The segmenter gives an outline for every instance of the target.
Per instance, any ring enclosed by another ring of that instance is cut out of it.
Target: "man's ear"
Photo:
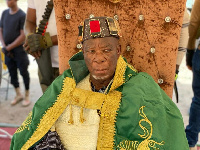
[[[84,47],[85,47],[83,43],[82,44],[82,52],[84,55]]]
[[[121,45],[119,43],[117,46],[117,54],[120,55],[121,53]]]

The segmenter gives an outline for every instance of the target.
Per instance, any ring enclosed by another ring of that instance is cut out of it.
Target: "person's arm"
[[[20,35],[10,44],[5,47],[7,51],[11,51],[10,50],[14,49],[14,48],[19,46],[24,42],[25,38],[24,30],[20,30]]]
[[[27,12],[27,16],[25,24],[25,30],[27,37],[30,34],[35,34],[36,24],[36,10],[31,8],[28,8]],[[28,40],[26,40],[24,46],[25,50],[27,51],[36,58],[39,58],[41,56],[41,52],[39,50],[35,52],[30,53],[32,52],[28,51],[31,49],[30,48],[28,45],[29,41],[28,43]],[[49,37],[52,42],[52,45],[58,45],[58,42],[57,35],[53,35],[55,36],[51,36]],[[35,36],[37,35],[34,35],[31,37]],[[31,39],[34,40],[34,39],[35,38]]]
[[[192,9],[190,21],[189,28],[189,37],[187,49],[186,58],[186,64],[189,70],[192,70],[192,60],[195,48],[196,40],[197,33],[199,28],[200,28],[200,0],[195,0],[195,2]]]
[[[25,33],[25,35],[27,35],[31,33],[35,33],[36,29],[36,9],[28,8],[27,11],[25,23],[24,29]]]
[[[3,30],[0,26],[0,40],[2,44],[3,47],[6,47],[3,37]]]
[[[3,24],[4,16],[4,12],[3,12],[0,19],[0,41],[3,47],[7,46],[5,44],[5,42],[3,36]]]
[[[36,32],[36,9],[33,9],[28,7],[26,16],[24,29],[26,37],[27,35],[28,37],[28,35]],[[28,47],[28,42],[27,37],[25,41],[25,42],[23,46],[24,46],[25,51],[29,51],[30,49],[29,45]],[[38,58],[39,58],[40,54],[41,55],[39,51],[38,52],[30,53],[33,57]]]
[[[8,50],[7,52],[5,41],[3,37],[3,21],[4,13],[3,13],[1,18],[0,27],[0,40],[3,47],[2,46],[1,50],[5,55],[9,57],[13,57],[13,56]],[[0,65],[1,65],[1,64],[0,63]]]
[[[197,32],[199,27],[200,27],[200,0],[195,0],[195,2],[192,9],[190,21],[189,28],[189,37],[188,44],[187,48],[191,50],[194,49],[195,49],[195,45]]]
[[[53,35],[55,36],[51,36],[51,38],[53,45],[58,45],[58,42],[57,35]]]

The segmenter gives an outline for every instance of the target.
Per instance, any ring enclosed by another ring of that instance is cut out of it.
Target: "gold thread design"
[[[77,105],[84,108],[95,109],[101,109],[102,113],[100,119],[99,136],[98,134],[97,150],[112,149],[114,146],[115,125],[117,113],[117,110],[119,110],[121,98],[121,92],[114,90],[122,85],[125,81],[125,74],[127,63],[123,59],[121,55],[118,60],[115,74],[114,78],[113,83],[110,90],[107,95],[100,93],[85,90],[74,87],[76,87],[75,79],[67,77],[63,80],[63,87],[55,102],[53,106],[46,111],[44,115],[40,121],[36,130],[26,143],[24,145],[21,149],[27,149],[30,147],[45,135],[48,131],[54,124],[55,122],[63,112],[67,106],[69,104],[73,105]],[[104,103],[102,107],[103,101]]]
[[[105,94],[89,91],[77,88],[73,91],[72,95],[71,99],[72,99],[71,103],[72,105],[76,105],[84,108],[95,109],[100,109],[103,102],[106,97],[105,98]]]
[[[111,91],[108,95],[107,93],[106,98],[102,107],[101,111],[100,124],[98,136],[97,146],[97,150],[99,150],[112,149],[114,146],[114,136],[116,131],[115,130],[115,125],[117,113],[118,108],[119,109],[121,98],[121,92],[116,91]]]
[[[29,129],[29,125],[31,124],[32,120],[32,110],[28,115],[27,117],[20,127],[16,130],[15,134],[18,133],[19,133],[25,130],[26,129],[30,130]]]
[[[137,141],[131,141],[125,140],[121,142],[120,143],[117,147],[118,148],[120,148],[120,150],[137,150],[137,148],[139,144],[139,142]]]
[[[120,56],[118,60],[115,74],[114,79],[109,92],[106,96],[106,98],[102,107],[101,111],[100,124],[98,136],[97,147],[98,150],[113,149],[114,145],[114,136],[116,132],[115,128],[115,124],[116,120],[117,112],[119,110],[121,99],[121,92],[117,91],[115,91],[115,89],[122,85],[125,81],[125,73],[127,65],[122,56]]]
[[[146,140],[144,140],[140,143],[137,141],[131,141],[125,140],[121,142],[120,143],[117,147],[121,149],[120,150],[126,149],[127,150],[150,150],[150,148],[152,148],[158,150],[160,149],[155,146],[158,145],[164,145],[164,141],[160,142],[160,143],[153,140],[151,140],[151,139],[153,132],[153,126],[149,119],[147,117],[143,110],[145,106],[142,106],[139,110],[140,117],[141,116],[145,119],[141,119],[139,122],[139,125],[143,131],[144,133],[143,135],[139,134],[138,135],[142,138]],[[141,124],[141,122],[145,122],[149,124],[150,128],[150,131],[145,127]]]
[[[116,70],[114,78],[110,91],[111,91],[117,88],[122,85],[125,81],[125,72],[127,67],[127,63],[126,63],[121,55],[120,56],[118,59]]]
[[[70,101],[69,96],[73,89],[75,88],[76,84],[74,80],[68,77],[66,77],[63,82],[63,87],[60,94],[58,95],[57,99],[52,107],[47,110],[44,115],[41,119],[36,130],[25,144],[23,145],[22,150],[26,150],[29,148],[45,135],[48,131],[54,124],[55,122],[65,109],[69,102]]]
[[[127,65],[128,67],[135,72],[137,72],[137,71],[132,65],[128,64]]]
[[[133,74],[129,74],[128,76],[129,78],[133,76]]]

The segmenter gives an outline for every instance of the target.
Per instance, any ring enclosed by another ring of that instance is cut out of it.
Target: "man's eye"
[[[110,49],[104,49],[104,52],[110,52],[112,50]]]
[[[88,50],[87,52],[91,53],[95,53],[95,50]]]

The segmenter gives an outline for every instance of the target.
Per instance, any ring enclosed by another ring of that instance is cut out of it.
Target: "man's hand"
[[[27,36],[24,46],[25,50],[32,55],[37,58],[39,58],[41,55],[41,51],[53,46],[53,44],[49,33],[45,33],[45,35],[43,36],[39,34],[31,34]]]
[[[192,60],[194,52],[194,50],[191,50],[187,49],[186,56],[186,64],[189,70],[192,70]]]
[[[7,51],[11,51],[12,49],[10,44],[9,44],[5,47]]]
[[[4,48],[3,46],[2,51],[7,57],[14,58],[14,56],[12,52],[7,50],[5,46]]]
[[[24,45],[23,46],[25,51],[37,59],[41,56],[41,52],[39,51],[35,52],[31,52],[30,49],[30,47],[29,47],[27,39],[26,38]]]

